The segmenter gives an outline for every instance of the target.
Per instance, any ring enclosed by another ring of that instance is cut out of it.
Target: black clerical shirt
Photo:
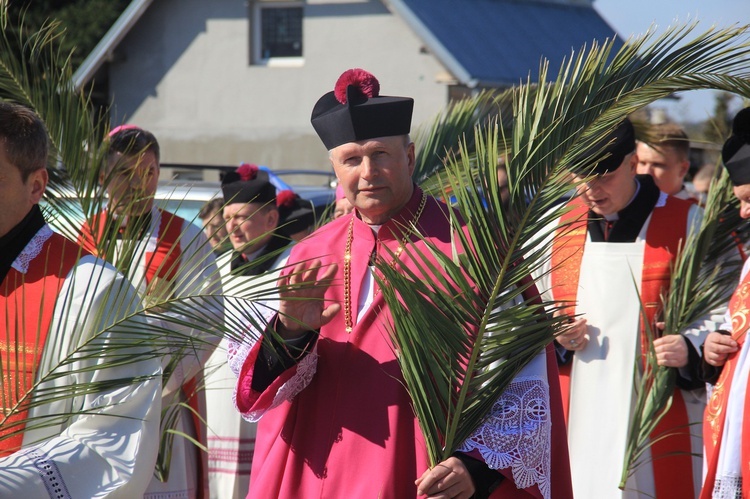
[[[614,223],[606,239],[601,223],[603,217],[589,210],[588,231],[593,242],[628,243],[635,242],[643,226],[656,205],[660,195],[660,191],[650,175],[637,175],[636,180],[640,186],[635,196],[627,206],[618,212],[618,218]]]

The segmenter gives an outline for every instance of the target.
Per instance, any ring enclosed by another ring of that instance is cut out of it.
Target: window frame
[[[263,0],[250,3],[250,18],[251,34],[250,53],[251,65],[274,67],[298,67],[304,65],[304,23],[305,11],[304,13],[305,2],[300,0]],[[262,53],[263,37],[262,14],[263,9],[282,9],[285,8],[302,8],[302,31],[301,29],[302,52],[302,56],[286,56],[263,58]]]

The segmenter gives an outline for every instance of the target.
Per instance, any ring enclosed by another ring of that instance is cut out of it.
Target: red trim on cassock
[[[646,235],[641,283],[641,300],[649,323],[653,325],[661,304],[661,294],[667,291],[670,282],[671,266],[682,242],[686,237],[687,222],[692,203],[669,196],[664,206],[654,208]],[[651,451],[657,497],[693,497],[692,462],[692,453],[687,412],[681,393],[679,389],[674,391],[672,406],[651,435]],[[574,316],[583,252],[587,237],[587,219],[588,207],[577,197],[571,204],[571,210],[563,215],[553,241],[551,285],[556,299],[561,302],[566,302],[565,311],[568,315]],[[570,382],[570,366],[564,366],[561,370],[561,386],[566,422],[569,412]],[[644,326],[641,320],[641,356],[647,353],[647,338]],[[679,474],[673,473],[676,468],[684,471]]]
[[[729,312],[732,322],[732,337],[738,344],[737,351],[729,354],[716,383],[706,407],[703,424],[703,434],[706,468],[706,475],[700,497],[702,499],[711,499],[713,491],[726,418],[726,410],[732,382],[739,357],[747,336],[748,322],[750,318],[750,271],[744,277],[733,293],[728,306]],[[750,438],[743,438],[741,450],[742,463],[748,463],[750,458]],[[749,497],[750,480],[746,473],[746,467],[742,466],[742,479],[743,497]],[[750,418],[743,418],[742,435],[750,435],[748,426]],[[744,414],[750,414],[748,406],[750,399],[750,395],[746,392]]]
[[[24,274],[12,267],[0,286],[0,321],[5,331],[5,337],[0,340],[0,357],[2,361],[4,374],[1,403],[3,407],[11,408],[20,402],[22,408],[6,419],[0,420],[0,438],[15,432],[13,437],[0,440],[0,457],[9,455],[19,450],[23,442],[23,434],[17,430],[24,428],[28,414],[28,400],[23,399],[33,385],[52,321],[57,300],[66,278],[82,255],[81,247],[57,234],[53,234],[44,244],[42,251],[29,265],[28,271]],[[22,375],[22,379],[13,378],[16,371]]]

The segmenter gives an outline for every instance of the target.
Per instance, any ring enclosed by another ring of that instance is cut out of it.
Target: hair
[[[158,164],[160,157],[160,150],[158,142],[153,134],[143,129],[136,127],[123,127],[110,134],[109,139],[108,164],[112,164],[113,160],[116,160],[118,154],[130,157],[138,155],[147,152],[152,152]]]
[[[4,147],[7,158],[20,172],[24,183],[28,178],[30,174],[47,166],[49,147],[49,139],[47,130],[43,122],[34,111],[24,106],[8,102],[0,102],[0,142]]]
[[[705,182],[709,182],[713,177],[716,169],[716,165],[712,163],[706,163],[699,168],[695,174],[693,178],[693,182],[698,182],[702,181]]]
[[[403,135],[398,135],[403,138],[405,149],[412,141],[410,135],[411,134],[401,134]],[[328,150],[329,156],[330,159],[332,156],[333,150],[336,148],[331,148],[333,149]],[[367,139],[362,139],[365,140],[369,140]]]
[[[203,205],[198,213],[198,217],[202,220],[208,219],[210,217],[217,211],[221,216],[223,210],[224,202],[223,198],[214,198]]]
[[[688,137],[684,130],[679,125],[672,123],[665,123],[653,127],[650,134],[653,138],[653,145],[657,147],[669,147],[676,151],[681,158],[687,160],[689,156],[690,146],[690,142]]]

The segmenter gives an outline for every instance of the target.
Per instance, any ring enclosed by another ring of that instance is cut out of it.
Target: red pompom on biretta
[[[236,172],[240,177],[243,181],[247,181],[255,179],[259,170],[258,166],[254,164],[243,163],[237,168]]]
[[[298,196],[291,190],[287,189],[277,193],[276,197],[276,201],[277,207],[293,208],[294,206],[295,198]]]
[[[335,85],[334,92],[336,99],[342,104],[346,104],[347,100],[347,87],[351,85],[359,88],[363,95],[369,98],[378,97],[380,89],[379,82],[375,76],[365,70],[358,68],[354,68],[346,71],[340,76]]]

